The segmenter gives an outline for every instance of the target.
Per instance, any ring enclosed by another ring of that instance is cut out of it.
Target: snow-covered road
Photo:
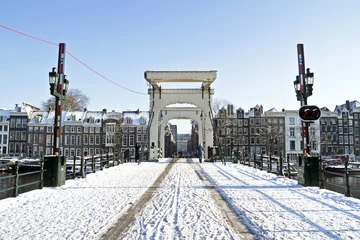
[[[360,239],[360,199],[346,198],[344,195],[315,187],[302,187],[295,181],[249,167],[235,164],[208,163],[198,164],[197,159],[189,160],[181,159],[179,163],[175,163],[160,185],[153,186],[167,167],[170,159],[163,159],[157,163],[144,162],[140,164],[128,163],[88,175],[86,179],[67,180],[65,186],[54,188],[46,188],[21,194],[16,198],[0,200],[0,239],[100,239],[132,206],[137,204],[142,196],[151,189],[154,194],[125,233],[126,239],[239,239],[237,235],[238,228],[224,218],[223,210],[219,205],[220,199],[213,196],[214,188],[220,193],[240,219],[260,239]],[[206,175],[210,182],[201,180]]]
[[[125,235],[125,239],[239,239],[224,218],[210,194],[209,190],[196,172],[198,171],[198,163],[186,163],[186,159],[180,159],[172,168],[155,194],[153,198],[142,212],[130,229]]]

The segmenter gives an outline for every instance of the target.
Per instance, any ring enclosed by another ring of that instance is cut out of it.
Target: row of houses
[[[141,151],[147,151],[148,134],[147,136],[148,111],[127,111],[119,112],[113,111],[109,112],[105,109],[98,111],[90,111],[85,108],[83,111],[63,111],[61,120],[62,130],[62,147],[59,154],[67,156],[84,156],[108,152],[110,153],[118,151],[125,152],[127,149],[133,156],[135,149],[135,144],[139,142]],[[28,103],[23,103],[20,105],[16,105],[14,110],[0,110],[0,155],[23,155],[33,157],[44,155],[49,155],[53,153],[54,119],[55,114],[54,111],[42,111],[38,108]]]
[[[302,134],[301,121],[296,110],[284,110],[278,111],[273,108],[264,112],[263,106],[257,105],[246,112],[241,108],[234,110],[233,105],[229,104],[218,112],[214,119],[214,145],[220,145],[226,157],[237,153],[240,157],[248,157],[258,153],[280,155],[286,156],[293,159],[302,154]],[[103,110],[99,111],[90,111],[85,108],[83,111],[69,112],[62,112],[62,145],[61,154],[68,156],[76,156],[98,154],[106,152],[122,152],[129,151],[132,156],[135,150],[135,144],[139,142],[141,152],[147,154],[148,148],[148,131],[149,111],[126,111],[120,112]],[[53,153],[53,133],[54,111],[42,111],[37,107],[27,103],[23,103],[10,110],[0,109],[0,155],[10,154],[15,155],[25,155],[34,157]],[[312,155],[353,154],[360,157],[360,134],[359,130],[360,112],[360,103],[356,101],[347,101],[342,105],[336,106],[334,111],[330,111],[327,107],[322,108],[322,117],[310,125],[309,134]],[[165,140],[166,149],[162,150],[165,156],[171,156],[177,147],[177,131],[175,126],[169,124]],[[196,145],[196,123],[193,121],[190,139],[192,147],[187,147],[190,152]]]
[[[221,145],[226,156],[230,156],[233,154],[240,154],[240,157],[247,157],[256,154],[270,154],[286,156],[291,159],[295,159],[303,153],[301,118],[300,120],[297,110],[286,110],[278,111],[273,108],[265,112],[262,105],[257,105],[246,112],[241,107],[234,111],[233,105],[229,104],[226,108],[221,108],[215,118],[216,137],[215,142]],[[357,101],[346,101],[346,103],[335,107],[334,112],[325,107],[321,109],[322,114],[320,119],[310,124],[309,131],[309,141],[311,148],[311,155],[316,156],[321,155],[352,154],[356,156],[360,156],[360,134],[359,130],[360,112],[360,103]]]

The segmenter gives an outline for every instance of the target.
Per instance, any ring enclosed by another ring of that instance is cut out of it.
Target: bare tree
[[[257,135],[261,137],[262,145],[266,145],[266,151],[269,155],[273,155],[274,153],[275,148],[279,148],[279,152],[282,152],[284,147],[284,142],[285,132],[281,125],[277,124],[274,120],[276,118],[268,117],[264,117],[264,119],[262,122],[258,132]]]
[[[77,89],[69,89],[65,98],[62,102],[62,110],[67,111],[81,111],[85,108],[86,108],[90,100],[90,98],[84,94],[81,90]],[[48,108],[55,109],[55,99],[56,98],[52,97],[47,100],[41,103],[41,107],[44,111],[50,109]]]
[[[116,155],[114,156],[119,156],[121,152],[122,140],[123,133],[122,128],[121,126],[123,121],[123,117],[118,115],[116,116],[110,117],[104,121],[105,131],[105,143],[107,148],[112,148],[112,152]]]
[[[222,107],[226,107],[229,104],[231,104],[230,101],[229,101],[225,99],[216,99],[216,97],[213,101],[213,107],[212,105],[213,115],[215,116],[217,115],[219,111]]]

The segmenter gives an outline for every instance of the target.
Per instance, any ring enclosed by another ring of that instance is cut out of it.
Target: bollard
[[[287,160],[288,172],[288,178],[292,179],[291,178],[290,172],[291,174],[290,165],[289,156],[287,156]]]
[[[40,189],[42,189],[44,185],[44,158],[42,155],[41,159],[41,163],[40,161],[41,166],[39,167],[41,167],[40,180]]]
[[[279,158],[280,164],[279,168],[280,168],[278,173],[279,175],[283,175],[283,160],[281,152],[280,153],[280,157]]]
[[[348,161],[345,161],[345,171],[346,187],[346,191],[345,196],[348,197],[352,197],[351,193],[350,192],[349,174],[348,169]]]
[[[77,178],[76,177],[76,156],[74,156],[73,163],[73,172],[72,170],[73,174],[73,179]]]
[[[271,174],[272,170],[272,166],[271,153],[269,156],[268,168],[268,172],[270,172]]]
[[[320,176],[319,183],[319,187],[320,189],[324,189],[324,177],[323,164],[322,159],[320,154],[319,161],[319,169],[320,173],[319,176]]]
[[[16,170],[15,175],[16,173],[15,182],[14,197],[17,197],[18,196],[19,180],[19,165],[17,160],[15,163],[15,172]]]
[[[261,170],[263,170],[263,155],[261,153],[261,165],[260,163],[261,167]]]
[[[85,176],[84,171],[85,173],[84,168],[84,157],[81,157],[81,161],[80,172],[81,177],[84,178]]]
[[[92,156],[92,168],[94,174],[96,171],[95,161],[94,154]]]

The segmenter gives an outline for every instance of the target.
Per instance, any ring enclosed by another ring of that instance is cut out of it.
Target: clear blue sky
[[[359,61],[360,51],[360,1],[335,1],[331,0],[303,1],[242,1],[238,0],[228,1],[92,1],[1,1],[0,6],[0,24],[55,43],[65,42],[68,51],[95,70],[118,84],[136,91],[146,93],[148,88],[142,73],[147,70],[218,70],[218,77],[213,86],[215,90],[215,98],[227,100],[247,110],[257,104],[262,104],[266,110],[274,107],[278,109],[298,109],[300,104],[296,99],[292,83],[298,73],[297,62],[297,43],[304,43],[306,67],[310,67],[315,75],[313,96],[308,99],[309,103],[327,107],[333,110],[337,104],[360,99]],[[0,62],[0,106],[11,110],[16,103],[26,102],[36,105],[49,98],[48,72],[57,64],[58,47],[0,28],[0,43],[1,47]],[[91,98],[89,110],[99,110],[104,109],[120,111],[130,109],[148,110],[148,96],[136,94],[125,90],[101,78],[67,55],[65,71],[70,81],[70,87],[80,89]]]

